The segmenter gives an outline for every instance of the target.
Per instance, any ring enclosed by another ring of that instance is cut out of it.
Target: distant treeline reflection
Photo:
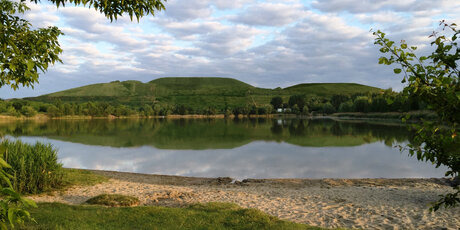
[[[85,120],[50,120],[45,122],[29,121],[17,121],[0,124],[0,133],[17,137],[22,136],[39,136],[57,140],[84,144],[117,147],[130,147],[150,145],[162,149],[232,149],[256,141],[269,141],[284,142],[300,146],[324,147],[329,146],[357,146],[382,140],[388,146],[408,140],[410,135],[407,127],[399,124],[381,124],[353,121],[340,121],[325,119],[280,119],[258,118],[256,119],[145,119]]]

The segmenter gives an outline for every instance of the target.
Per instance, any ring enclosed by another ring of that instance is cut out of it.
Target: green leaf
[[[395,68],[397,69],[394,69],[394,73],[397,74],[399,74],[403,71],[399,68]]]

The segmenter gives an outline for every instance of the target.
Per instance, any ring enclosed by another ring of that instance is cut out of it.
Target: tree
[[[460,170],[460,138],[458,134],[460,119],[460,95],[459,70],[460,50],[458,46],[457,39],[460,33],[455,24],[447,24],[441,20],[442,33],[433,33],[430,37],[435,40],[430,44],[436,49],[428,56],[418,56],[414,53],[418,47],[411,47],[404,41],[399,45],[385,37],[385,33],[379,31],[372,33],[376,36],[375,44],[381,46],[380,51],[390,57],[380,57],[379,64],[391,65],[395,63],[399,64],[401,68],[395,68],[393,72],[397,74],[404,73],[402,83],[408,83],[402,93],[407,97],[412,96],[422,101],[428,108],[437,114],[437,119],[433,121],[426,121],[422,124],[415,126],[416,130],[413,142],[405,147],[409,150],[409,155],[415,155],[419,160],[430,161],[438,167],[442,165],[447,166],[448,170],[444,175],[458,178]],[[458,184],[453,186],[456,192],[445,195],[430,208],[435,211],[441,207],[452,207],[460,204],[460,189]]]
[[[289,101],[289,105],[291,108],[295,105],[297,105],[299,109],[300,108],[304,108],[302,107],[306,104],[305,102],[304,95],[292,95],[291,97],[290,95]]]
[[[270,104],[274,106],[273,107],[275,110],[282,107],[283,103],[283,99],[279,96],[275,96],[277,97],[273,97],[271,100]]]
[[[331,103],[327,102],[329,103],[325,103],[322,108],[322,112],[325,114],[331,114],[335,112],[336,111],[334,107]]]
[[[330,103],[334,106],[335,110],[338,110],[341,103],[348,101],[350,98],[346,95],[338,94],[334,94],[331,98]]]
[[[7,85],[16,90],[19,86],[27,87],[32,86],[38,82],[40,72],[45,73],[49,66],[57,62],[61,62],[59,55],[63,52],[58,41],[58,37],[63,34],[57,27],[52,27],[33,29],[31,24],[26,20],[18,16],[30,10],[26,5],[26,0],[21,0],[17,2],[10,0],[0,0],[0,87]],[[134,16],[138,20],[142,17],[149,14],[154,15],[154,12],[164,10],[163,0],[144,0],[134,1],[114,0],[110,1],[106,0],[48,0],[58,7],[64,6],[65,4],[84,5],[103,13],[106,17],[112,21],[125,14],[128,14],[132,21]],[[40,0],[31,0],[31,2],[37,3]]]
[[[7,85],[16,90],[19,86],[28,87],[33,87],[38,82],[39,74],[46,72],[49,66],[57,62],[62,62],[59,56],[62,52],[58,41],[58,37],[63,34],[57,27],[40,28],[34,29],[30,23],[18,15],[30,10],[26,5],[26,0],[13,1],[11,0],[0,0],[0,87]],[[63,6],[67,3],[87,6],[95,9],[102,13],[112,21],[120,16],[124,14],[128,14],[132,20],[134,16],[138,20],[145,15],[151,14],[154,15],[154,11],[159,11],[164,9],[163,0],[142,0],[134,1],[114,0],[110,1],[106,0],[49,0],[58,7]],[[8,179],[10,176],[3,171],[3,168],[11,167],[5,162],[0,160],[0,177],[3,179],[1,184],[8,183],[8,187],[0,186],[0,195],[2,198],[0,201],[0,229],[7,229],[8,222],[13,227],[15,223],[21,223],[29,217],[29,213],[22,208],[35,205],[34,203],[24,199],[12,189],[11,184]],[[37,3],[40,0],[31,0],[31,2]],[[57,106],[54,110],[60,110]]]

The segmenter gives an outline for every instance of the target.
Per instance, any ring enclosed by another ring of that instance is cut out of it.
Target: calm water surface
[[[59,150],[58,157],[65,167],[159,174],[208,177],[229,176],[237,179],[252,178],[399,178],[442,177],[446,168],[436,168],[429,163],[418,161],[393,146],[408,143],[410,135],[406,127],[399,124],[378,124],[359,121],[337,121],[324,119],[306,120],[292,119],[288,120],[276,119],[246,119],[234,120],[216,119],[184,120],[147,119],[140,120],[53,120],[45,122],[25,121],[12,121],[0,124],[0,133],[32,143],[38,141],[51,143]]]

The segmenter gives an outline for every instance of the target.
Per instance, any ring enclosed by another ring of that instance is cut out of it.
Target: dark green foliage
[[[290,97],[288,103],[291,108],[295,107],[293,106],[296,105],[297,105],[297,109],[299,108],[303,108],[305,104],[305,96],[303,95],[294,95]]]
[[[29,106],[23,106],[21,109],[21,114],[22,114],[27,117],[32,117],[36,115],[37,113],[37,112],[33,107]]]
[[[403,40],[399,46],[384,36],[386,35],[380,31],[374,32],[376,44],[382,47],[380,51],[390,57],[381,57],[378,63],[388,65],[396,63],[401,67],[394,69],[395,74],[404,73],[402,83],[409,83],[404,89],[403,94],[412,108],[417,106],[411,104],[416,100],[422,101],[428,108],[436,113],[437,119],[414,127],[417,131],[414,137],[414,142],[408,145],[410,155],[416,156],[418,160],[429,161],[438,167],[444,165],[449,169],[445,175],[455,177],[460,175],[460,136],[458,135],[460,120],[460,87],[458,66],[460,59],[460,48],[457,41],[460,32],[454,23],[449,25],[442,21],[440,25],[445,33],[450,33],[451,37],[442,34],[434,33],[430,36],[435,40],[430,44],[435,48],[431,55],[418,57],[415,53],[417,47],[409,47]],[[432,209],[437,210],[442,206],[449,207],[458,205],[460,201],[460,188],[458,184],[455,188],[458,191],[447,195],[433,205]]]
[[[108,18],[112,21],[122,15],[126,14],[130,16],[132,21],[134,16],[139,22],[140,18],[149,14],[154,15],[155,11],[160,11],[165,9],[163,1],[164,3],[167,0],[147,0],[133,1],[113,0],[109,1],[105,0],[48,0],[58,7],[63,6],[66,4],[83,5],[97,10]],[[36,3],[40,0],[30,0]]]
[[[367,97],[363,96],[362,96],[360,97],[359,97],[354,100],[353,109],[354,112],[369,112],[370,105],[369,103],[369,99]]]
[[[322,112],[325,114],[331,114],[337,111],[335,109],[334,106],[330,103],[326,103],[323,105]]]
[[[353,102],[351,101],[346,101],[348,102],[344,102],[340,104],[338,111],[341,112],[351,112],[355,111],[353,109]]]
[[[142,229],[220,229],[271,229],[276,230],[299,229],[305,229],[320,230],[321,228],[304,225],[281,220],[254,209],[243,209],[233,204],[220,203],[198,204],[185,208],[171,208],[150,206],[140,207],[126,207],[110,208],[94,206],[77,206],[54,203],[49,204],[43,203],[39,208],[31,211],[38,224],[31,223],[26,227],[20,229],[61,229],[84,230],[89,229],[96,230],[100,229],[107,230],[131,229],[135,230]]]
[[[24,194],[27,193],[35,194],[50,190],[59,187],[62,183],[62,165],[57,162],[57,151],[49,144],[36,143],[35,145],[31,145],[18,140],[19,141],[11,141],[7,139],[0,144],[1,149],[5,149],[4,159],[13,167],[9,172],[13,175],[12,182],[13,188],[17,191]]]
[[[340,105],[344,102],[350,100],[350,97],[346,95],[338,94],[336,94],[332,96],[330,102],[333,106],[335,110],[338,110]]]
[[[275,110],[282,107],[283,103],[283,99],[279,96],[275,96],[277,97],[273,97],[270,102],[270,103],[274,108]]]
[[[120,207],[137,206],[140,202],[138,198],[135,197],[118,194],[101,194],[86,201],[87,204],[98,205],[108,206],[115,207]]]

